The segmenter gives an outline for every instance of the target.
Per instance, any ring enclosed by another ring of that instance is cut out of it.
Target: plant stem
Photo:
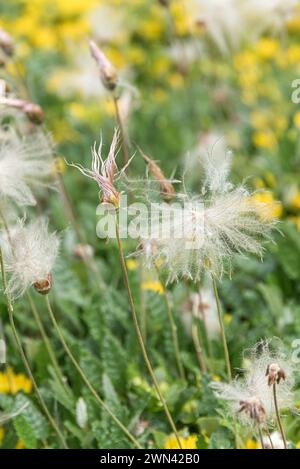
[[[125,165],[128,163],[129,159],[125,132],[124,127],[120,113],[118,101],[118,98],[115,96],[113,96],[113,100],[115,109],[116,120],[119,128],[120,129],[121,143],[122,152],[123,158],[123,164]]]
[[[202,317],[203,326],[204,330],[205,340],[207,347],[209,365],[209,369],[212,373],[213,371],[213,356],[211,343],[208,331],[207,322],[207,317],[202,298],[201,288],[199,288],[199,292],[198,290],[200,301],[200,309]]]
[[[287,442],[285,435],[285,434],[281,420],[280,415],[277,398],[276,382],[273,385],[273,395],[275,408],[276,416],[277,421],[278,425],[281,435],[284,445],[285,449],[288,449]]]
[[[100,397],[97,392],[88,379],[86,375],[75,358],[69,347],[66,342],[58,324],[52,309],[49,299],[48,295],[45,295],[45,299],[48,311],[54,327],[56,331],[64,349],[84,382],[90,391],[97,401],[103,408],[111,417],[114,421],[123,431],[127,436],[134,444],[137,448],[142,449],[141,445],[139,443],[136,439],[115,415],[110,408]]]
[[[119,226],[117,217],[117,213],[115,218],[116,228],[116,237],[121,263],[124,279],[129,300],[132,317],[137,337],[142,353],[146,366],[151,377],[159,399],[163,407],[168,420],[177,440],[180,450],[182,447],[178,432],[165,400],[162,394],[157,380],[147,353],[138,321],[134,302],[131,291],[125,260],[120,238],[119,231]]]
[[[265,429],[266,433],[270,443],[271,449],[274,449],[274,447],[270,432],[268,427],[266,424]]]
[[[200,342],[198,325],[197,322],[198,320],[195,314],[195,312],[193,309],[192,314],[192,337],[199,365],[202,373],[206,373],[208,371],[207,370],[203,353],[203,350]]]
[[[215,277],[212,277],[212,281],[214,294],[216,302],[218,314],[219,324],[220,324],[221,334],[224,352],[224,355],[226,364],[228,379],[230,382],[232,379],[230,360],[227,343],[226,338],[225,329],[223,319],[223,315],[220,301],[217,288],[216,282],[214,278]]]
[[[59,380],[68,394],[69,394],[69,389],[67,385],[64,377],[57,361],[50,341],[48,337],[37,309],[30,293],[27,291],[27,296],[37,325],[43,340],[45,346],[54,369],[56,373]]]
[[[4,295],[6,300],[9,317],[10,322],[12,330],[19,352],[21,358],[23,362],[25,368],[31,380],[36,394],[40,402],[41,406],[51,425],[57,434],[62,445],[64,449],[69,449],[62,434],[55,421],[51,415],[40,392],[30,367],[29,363],[27,359],[20,339],[15,325],[13,311],[13,307],[8,293],[7,292],[7,285],[6,276],[1,247],[0,249],[0,262],[1,266],[2,280]]]
[[[169,321],[171,330],[172,336],[173,345],[176,359],[179,375],[182,380],[186,380],[184,369],[181,358],[177,331],[177,327],[169,297],[167,292],[165,283],[162,280],[157,266],[155,266],[157,272],[158,280],[162,283],[163,287],[163,294],[165,301]]]
[[[266,449],[264,444],[263,437],[261,429],[260,424],[258,424],[257,427],[260,441],[262,449]]]

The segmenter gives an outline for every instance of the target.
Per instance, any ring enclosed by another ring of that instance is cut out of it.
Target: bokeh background
[[[131,358],[136,352],[133,334],[126,322],[126,299],[119,273],[115,269],[117,255],[113,246],[100,242],[95,235],[97,190],[65,161],[90,165],[90,145],[102,134],[107,149],[116,125],[114,104],[110,94],[101,83],[97,67],[90,55],[88,41],[91,37],[105,53],[119,73],[118,96],[121,116],[125,126],[131,155],[140,146],[144,152],[159,162],[168,177],[184,178],[190,190],[199,191],[201,174],[198,159],[206,151],[233,152],[233,181],[246,180],[249,188],[261,190],[254,196],[268,205],[270,218],[279,217],[281,234],[275,234],[276,243],[268,248],[263,265],[259,260],[238,260],[233,279],[224,280],[221,289],[230,349],[234,366],[241,366],[241,350],[263,337],[277,335],[289,345],[300,336],[300,105],[292,101],[293,81],[300,76],[300,4],[295,2],[171,0],[11,0],[0,4],[0,25],[14,40],[15,54],[8,60],[2,57],[1,78],[8,82],[15,96],[38,103],[45,113],[45,126],[52,135],[59,158],[59,166],[87,241],[95,251],[97,264],[109,288],[104,302],[88,283],[79,261],[74,259],[71,265],[68,257],[74,238],[59,197],[52,192],[44,202],[53,226],[65,233],[62,256],[57,274],[58,309],[64,318],[68,336],[87,370],[101,389],[104,373],[109,376],[126,419],[134,408],[137,421],[142,411],[148,416],[142,419],[158,427],[151,438],[156,444],[176,447],[165,426],[154,392]],[[215,429],[215,404],[204,383],[199,388],[195,362],[186,337],[181,330],[185,364],[194,377],[188,391],[170,377],[165,355],[170,353],[170,342],[161,313],[161,287],[157,280],[142,278],[134,262],[129,262],[130,274],[136,289],[144,292],[149,311],[150,344],[173,410],[190,435],[201,434],[203,448],[231,444],[230,427]],[[16,313],[24,335],[24,339],[42,385],[46,387],[50,376],[45,369],[45,355],[20,306],[16,306]],[[4,409],[19,395],[31,395],[31,387],[17,358],[13,358],[11,370],[15,388],[8,388],[6,371],[0,374],[0,403]],[[114,437],[96,420],[93,425],[95,439],[84,437],[74,430],[74,417],[69,416],[69,431],[74,446],[107,447]],[[178,322],[186,311],[186,285],[171,286]],[[27,446],[17,425],[0,433],[4,446]],[[294,446],[300,443],[300,425],[292,419],[288,433]],[[132,174],[142,175],[146,168],[138,154],[132,162]],[[245,437],[245,447],[255,447],[256,443],[250,435]],[[83,391],[76,382],[74,394],[74,404]],[[214,346],[215,354],[221,358],[222,352],[216,339]],[[102,303],[101,319],[96,315],[95,305]],[[131,393],[140,405],[129,404]],[[63,400],[53,383],[51,391]],[[42,439],[39,435],[35,444],[40,447]],[[213,379],[223,379],[219,372]]]

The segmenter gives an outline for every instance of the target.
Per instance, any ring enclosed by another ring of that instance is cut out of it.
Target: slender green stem
[[[167,292],[165,283],[162,281],[158,267],[156,266],[157,275],[159,280],[163,286],[163,294],[167,310],[168,318],[170,325],[172,336],[173,345],[178,369],[180,378],[184,381],[186,379],[184,369],[181,358],[177,331],[177,327],[169,297]]]
[[[198,317],[197,319],[194,309],[192,312],[192,337],[200,369],[202,373],[206,373],[207,371],[203,352],[203,348],[202,348],[199,335],[198,322]]]
[[[30,293],[27,291],[27,295],[33,314],[35,320],[41,335],[45,346],[54,369],[59,380],[68,394],[69,394],[69,389],[66,383],[66,380],[63,375],[56,358],[51,342],[48,337],[37,309]]]
[[[260,424],[258,424],[257,427],[259,437],[261,445],[261,448],[264,449],[265,449],[264,440],[263,442],[263,437]]]
[[[9,318],[12,330],[19,352],[21,358],[23,362],[25,368],[31,380],[36,394],[43,410],[55,432],[56,432],[63,447],[63,448],[67,449],[68,447],[62,434],[58,426],[53,418],[50,413],[40,392],[30,367],[29,363],[27,359],[20,339],[16,328],[14,320],[13,307],[8,293],[7,292],[7,287],[6,274],[2,254],[1,247],[0,250],[0,262],[1,266],[2,280],[3,288],[8,310]]]
[[[134,325],[137,337],[142,353],[146,366],[151,377],[159,399],[163,407],[168,420],[177,440],[180,449],[182,449],[180,438],[174,422],[165,400],[160,389],[159,384],[157,380],[147,353],[143,338],[138,321],[134,302],[131,291],[126,265],[119,232],[119,226],[117,217],[116,213],[116,236],[123,274],[130,305],[131,312]]]
[[[100,397],[97,392],[88,379],[86,375],[75,358],[64,338],[56,319],[51,306],[48,295],[45,295],[45,299],[48,311],[54,327],[64,349],[84,382],[90,391],[97,401],[101,406],[111,417],[114,421],[123,431],[127,436],[134,444],[137,448],[142,449],[141,445],[139,443],[136,439],[115,415],[107,404]]]
[[[209,369],[212,373],[213,371],[213,355],[211,343],[208,331],[207,322],[207,316],[203,302],[202,297],[201,288],[199,288],[199,292],[198,290],[200,301],[200,309],[202,317],[203,326],[205,339],[205,342],[207,346],[208,357],[209,365]]]
[[[215,277],[212,277],[212,281],[214,294],[216,302],[220,327],[223,346],[226,365],[227,370],[228,380],[231,381],[232,379],[231,367],[230,360],[227,343],[224,324],[223,319],[223,315],[220,301],[217,288],[216,282],[214,278]]]
[[[265,429],[266,433],[269,440],[271,449],[274,449],[274,447],[270,432],[268,427],[266,424]]]
[[[116,96],[113,96],[113,100],[115,109],[116,120],[120,131],[121,141],[121,145],[123,157],[123,164],[125,165],[128,163],[129,159],[125,132],[123,122],[121,117],[119,108],[118,99]]]
[[[287,442],[283,426],[281,420],[279,408],[278,404],[277,395],[276,383],[274,383],[273,386],[273,396],[275,408],[277,422],[281,435],[284,445],[285,449],[288,449]]]

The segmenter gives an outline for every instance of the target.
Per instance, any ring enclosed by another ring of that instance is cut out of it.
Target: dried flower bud
[[[167,7],[169,6],[170,2],[170,0],[158,0],[158,1],[162,6]]]
[[[44,120],[44,113],[41,107],[37,104],[26,101],[20,99],[16,99],[8,97],[0,97],[0,103],[13,108],[18,109],[26,114],[27,117],[33,124],[38,125],[42,124]]]
[[[167,179],[166,178],[164,174],[158,165],[150,158],[145,154],[144,154],[140,148],[139,147],[140,154],[141,152],[142,157],[147,164],[150,172],[159,183],[162,197],[168,200],[173,199],[176,195],[175,190],[171,182]]]
[[[26,102],[23,107],[24,112],[28,118],[33,124],[40,125],[44,122],[44,113],[42,109],[39,105],[33,103],[27,102]]]
[[[262,402],[259,398],[255,397],[253,397],[246,400],[242,400],[239,402],[240,406],[239,412],[244,412],[249,415],[251,419],[255,420],[258,423],[262,423],[265,419],[266,412]]]
[[[101,80],[105,88],[106,88],[110,91],[112,91],[116,88],[118,79],[116,70],[111,63],[104,54],[99,48],[94,41],[91,40],[89,43],[91,55],[95,60],[99,68]]]
[[[11,37],[6,31],[1,28],[0,29],[0,47],[7,56],[12,56],[14,52],[14,46],[13,41]]]
[[[92,258],[94,255],[94,250],[92,246],[88,244],[77,244],[74,248],[73,252],[74,256],[84,260],[84,259],[88,258]]]
[[[43,295],[45,295],[50,291],[52,284],[52,274],[50,273],[48,273],[45,279],[42,279],[35,282],[34,285],[33,285],[37,292]]]
[[[276,363],[271,363],[267,368],[266,373],[267,378],[268,376],[268,385],[270,386],[275,384],[275,383],[279,384],[281,380],[285,381],[286,377],[286,374],[284,370]]]

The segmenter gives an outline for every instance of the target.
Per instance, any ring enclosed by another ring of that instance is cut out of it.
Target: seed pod
[[[34,283],[34,287],[39,294],[46,295],[50,291],[52,284],[52,274],[50,273],[48,273],[45,279],[43,279],[39,280]]]

